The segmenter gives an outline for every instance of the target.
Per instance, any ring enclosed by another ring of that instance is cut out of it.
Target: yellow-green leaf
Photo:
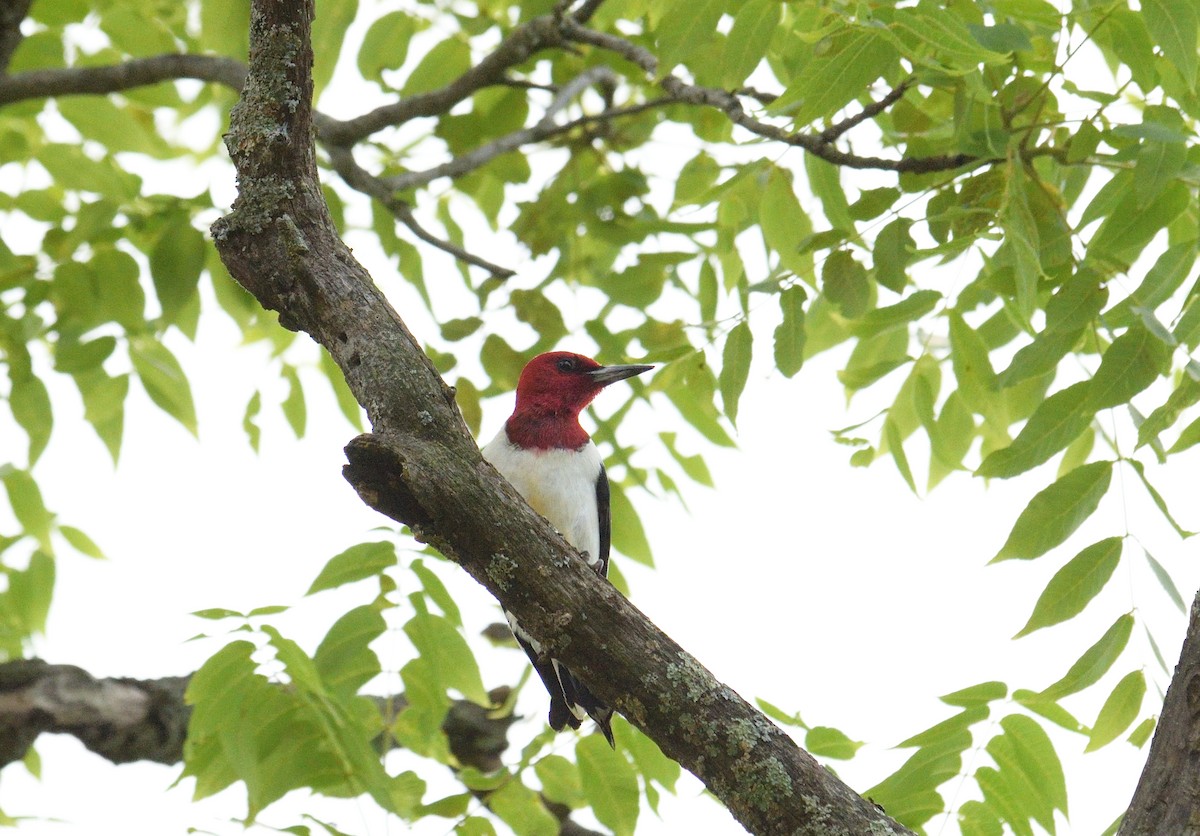
[[[1102,707],[1093,726],[1085,752],[1094,751],[1113,741],[1125,731],[1136,718],[1140,710],[1146,690],[1146,684],[1143,672],[1138,670],[1126,675],[1115,687]]]
[[[1063,542],[1093,513],[1107,490],[1111,480],[1113,462],[1101,461],[1081,466],[1062,477],[1035,495],[1019,516],[1005,543],[992,561],[1036,558]]]
[[[1019,638],[1038,629],[1063,622],[1079,614],[1107,583],[1120,560],[1124,538],[1112,537],[1100,541],[1082,550],[1055,574],[1040,596],[1026,624],[1013,638]]]

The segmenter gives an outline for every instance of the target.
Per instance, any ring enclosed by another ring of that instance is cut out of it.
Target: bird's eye
[[[572,372],[576,370],[577,364],[575,360],[571,358],[562,358],[557,361],[556,366],[559,371],[564,372]]]

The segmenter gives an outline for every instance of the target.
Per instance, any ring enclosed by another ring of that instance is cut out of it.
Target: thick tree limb
[[[250,71],[241,101],[234,110],[227,142],[239,174],[239,196],[231,213],[213,226],[218,250],[233,275],[287,326],[306,331],[331,352],[376,431],[349,444],[346,475],[366,502],[410,526],[417,536],[433,544],[491,591],[523,624],[667,753],[699,777],[752,833],[822,833],[906,832],[822,768],[790,738],[713,676],[593,572],[482,458],[454,404],[453,395],[397,315],[335,233],[320,192],[312,143],[309,27],[312,4],[259,0],[252,5]]]
[[[42,733],[68,734],[77,738],[90,750],[117,765],[142,760],[172,765],[181,762],[191,709],[183,698],[191,675],[148,680],[125,678],[97,678],[77,666],[48,663],[39,659],[23,659],[0,663],[0,767],[20,760]],[[451,750],[461,763],[490,773],[501,766],[500,756],[508,748],[507,731],[516,717],[492,717],[487,709],[466,701],[453,702],[442,725]],[[387,727],[408,704],[404,694],[373,698]],[[396,748],[394,738],[379,741],[382,748]],[[502,703],[507,690],[495,697]]]
[[[25,19],[33,0],[7,0],[4,4],[0,5],[0,79],[6,73],[12,57],[23,38],[20,28],[20,23]]]
[[[168,764],[180,761],[190,710],[182,701],[189,677],[170,677],[152,680],[97,679],[78,667],[67,665],[51,665],[36,658],[0,663],[0,766],[19,760],[42,732],[71,734],[79,739],[88,749],[117,764],[145,760]]]
[[[1200,834],[1200,591],[1191,605],[1189,628],[1183,644],[1179,661],[1167,693],[1145,766],[1119,831],[1119,836],[1155,836],[1159,834]]]
[[[124,678],[97,678],[77,666],[51,664],[39,659],[25,659],[0,663],[0,767],[21,760],[42,732],[73,735],[94,753],[116,764],[147,760],[168,765],[180,763],[192,707],[183,698],[191,675],[148,680]],[[460,763],[490,773],[502,767],[501,755],[508,747],[507,732],[516,717],[492,717],[490,710],[461,699],[452,703],[442,724],[450,749]],[[547,807],[559,819],[561,836],[600,836],[570,819],[570,808],[547,803]],[[408,704],[404,695],[373,698],[387,728]],[[396,740],[389,736],[376,741],[382,749],[396,748]],[[507,691],[491,694],[496,703],[503,702]],[[486,804],[486,792],[480,798]]]

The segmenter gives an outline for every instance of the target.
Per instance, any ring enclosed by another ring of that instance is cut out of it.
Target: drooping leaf
[[[1083,690],[1097,682],[1111,667],[1124,649],[1131,634],[1134,621],[1132,614],[1124,614],[1118,618],[1099,640],[1086,651],[1071,667],[1063,677],[1039,693],[1038,698],[1046,700],[1055,700]]]
[[[330,559],[307,590],[306,595],[333,588],[377,575],[398,562],[394,544],[382,541],[358,544],[349,548]]]
[[[130,341],[130,358],[146,392],[154,403],[175,419],[194,435],[198,433],[195,409],[189,382],[178,360],[162,343],[146,338],[138,338]]]
[[[1089,752],[1101,748],[1114,740],[1126,730],[1136,718],[1140,710],[1146,691],[1146,684],[1143,672],[1138,670],[1126,675],[1115,687],[1102,707],[1092,728],[1092,732],[1084,751]]]
[[[430,664],[439,687],[457,690],[464,697],[480,705],[489,705],[490,701],[485,688],[474,656],[462,635],[448,619],[431,614],[417,614],[404,625],[405,633],[416,647],[422,658]]]
[[[752,335],[748,322],[743,320],[732,329],[726,339],[723,351],[721,372],[718,379],[725,415],[736,425],[739,401],[748,379],[752,352]]]
[[[1081,551],[1056,573],[1041,594],[1026,624],[1013,638],[1019,638],[1041,628],[1060,623],[1077,615],[1100,591],[1108,581],[1120,560],[1124,540],[1119,537],[1110,537],[1089,546]]]
[[[1035,495],[1019,516],[1005,543],[993,559],[997,561],[1008,559],[1032,559],[1040,556],[1064,541],[1094,512],[1109,486],[1112,474],[1112,461],[1101,461],[1081,466],[1062,477]]]
[[[600,735],[593,734],[581,738],[576,744],[575,750],[582,786],[598,820],[619,836],[624,833],[632,836],[637,822],[639,807],[639,795],[636,775],[622,754],[611,749]]]
[[[1074,441],[1092,422],[1094,412],[1086,407],[1089,397],[1091,381],[1082,381],[1058,392],[1048,398],[1036,409],[1014,441],[1009,446],[996,451],[985,458],[975,475],[989,478],[1009,478],[1025,472],[1047,461]]]

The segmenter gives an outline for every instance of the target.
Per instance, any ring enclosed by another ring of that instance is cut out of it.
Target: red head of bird
[[[538,355],[528,362],[521,373],[516,392],[516,406],[506,425],[510,441],[522,447],[543,449],[558,448],[576,449],[586,443],[590,437],[577,422],[580,412],[609,384],[640,374],[651,369],[650,365],[624,365],[604,366],[583,355],[559,351]]]

